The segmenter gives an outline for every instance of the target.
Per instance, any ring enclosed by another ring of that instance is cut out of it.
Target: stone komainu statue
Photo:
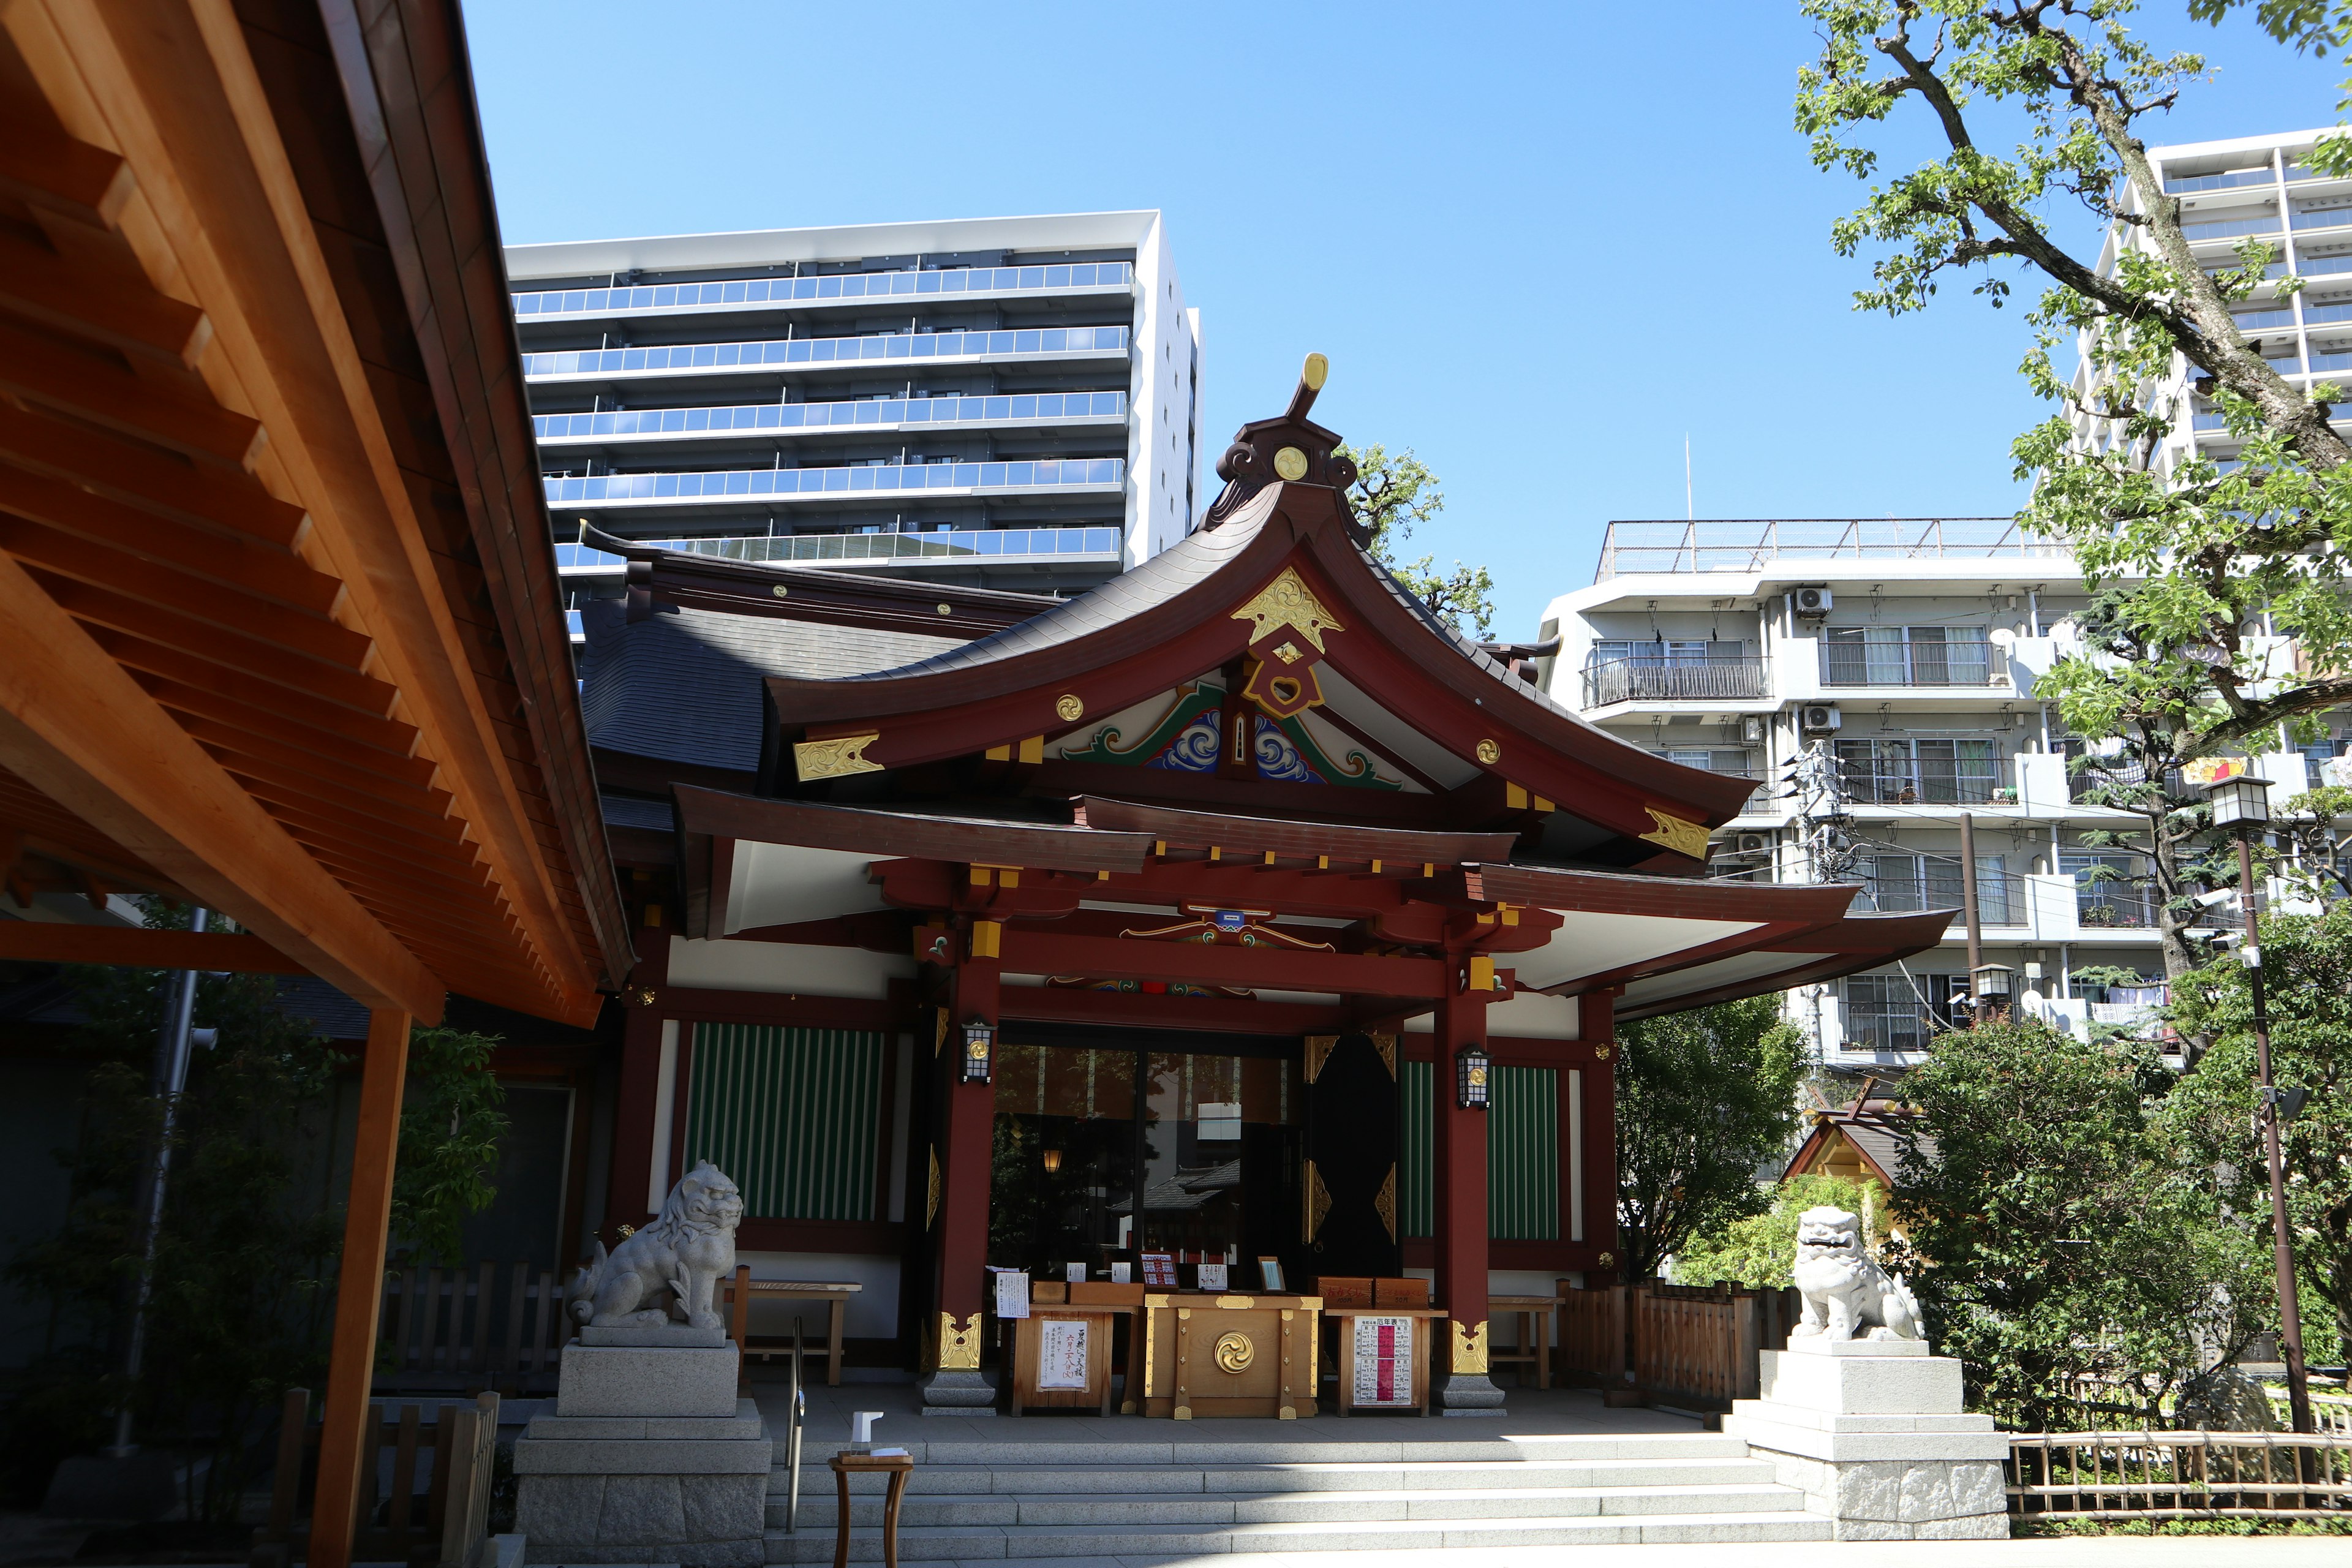
[[[1793,1337],[1824,1335],[1832,1340],[1868,1338],[1923,1340],[1925,1335],[1916,1301],[1900,1277],[1889,1275],[1867,1255],[1863,1244],[1860,1217],[1848,1211],[1824,1205],[1804,1211],[1800,1221],[1792,1278],[1803,1299],[1802,1321],[1790,1331]]]
[[[655,1221],[628,1237],[609,1255],[599,1239],[588,1264],[576,1270],[565,1291],[566,1314],[578,1325],[653,1327],[675,1323],[710,1330],[726,1326],[711,1307],[717,1279],[734,1271],[736,1260],[735,1234],[745,1207],[738,1186],[708,1161],[701,1161],[677,1184]]]

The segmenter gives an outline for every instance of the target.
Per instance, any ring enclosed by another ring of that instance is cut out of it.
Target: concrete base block
[[[925,1415],[976,1416],[995,1415],[996,1389],[975,1369],[954,1370],[941,1369],[929,1373],[921,1383]]]
[[[1808,1510],[1833,1517],[1837,1540],[2004,1540],[2010,1534],[2001,1467],[1997,1461],[1867,1461],[1837,1463],[1756,1449],[1757,1457],[1772,1461],[1777,1481],[1804,1491]]]
[[[729,1344],[724,1328],[698,1328],[681,1323],[664,1325],[640,1326],[622,1325],[587,1325],[577,1330],[578,1342],[592,1347],[694,1349],[718,1349]]]
[[[556,1413],[564,1417],[728,1417],[736,1414],[740,1356],[732,1344],[711,1349],[593,1346],[574,1342],[562,1348]]]
[[[1927,1341],[1896,1338],[1833,1340],[1823,1334],[1803,1336],[1792,1331],[1787,1345],[1788,1353],[1836,1358],[1926,1357],[1931,1353]]]
[[[674,1563],[684,1568],[753,1568],[763,1562],[767,1472],[719,1475],[520,1475],[518,1483],[516,1531],[526,1538],[527,1563]]]
[[[763,1438],[768,1435],[753,1400],[740,1397],[732,1415],[723,1417],[573,1417],[551,1415],[534,1415],[522,1433],[523,1439],[548,1441],[594,1441],[644,1439],[679,1441],[718,1441]]]
[[[1958,1359],[1920,1355],[1871,1356],[1766,1351],[1759,1355],[1762,1400],[1839,1415],[1876,1415],[1958,1414],[1963,1409],[1962,1370]]]
[[[1442,1375],[1431,1392],[1432,1405],[1444,1416],[1499,1417],[1505,1415],[1503,1391],[1496,1386],[1486,1373],[1454,1373]]]

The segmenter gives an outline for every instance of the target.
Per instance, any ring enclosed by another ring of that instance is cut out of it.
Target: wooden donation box
[[[1428,1305],[1429,1286],[1419,1279],[1322,1278],[1316,1281],[1325,1301],[1325,1314],[1336,1327],[1337,1414],[1370,1409],[1417,1410],[1427,1415],[1433,1341],[1441,1331],[1445,1310]]]
[[[1144,1306],[1143,1415],[1184,1419],[1217,1416],[1250,1416],[1290,1419],[1315,1415],[1321,1299],[1316,1296],[1203,1292],[1147,1293]]]
[[[1135,1284],[1039,1282],[1028,1306],[1028,1317],[1013,1321],[1011,1412],[1017,1415],[1029,1409],[1082,1408],[1094,1406],[1105,1416],[1112,1413],[1112,1357],[1116,1320],[1140,1310],[1144,1288]]]

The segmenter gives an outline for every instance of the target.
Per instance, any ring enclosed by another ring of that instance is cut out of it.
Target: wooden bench
[[[825,1350],[805,1352],[811,1355],[823,1355],[827,1362],[827,1386],[839,1385],[843,1363],[845,1315],[848,1298],[863,1289],[859,1283],[751,1279],[749,1265],[739,1265],[732,1281],[721,1283],[721,1303],[729,1308],[730,1334],[747,1361],[755,1355],[762,1359],[790,1352],[792,1342],[788,1335],[751,1337],[748,1332],[750,1302],[754,1294],[771,1299],[820,1300],[828,1305],[828,1326]]]
[[[1537,1388],[1549,1387],[1549,1340],[1556,1298],[1549,1296],[1489,1296],[1488,1302],[1490,1317],[1488,1356],[1490,1370],[1513,1363],[1520,1367],[1519,1386],[1527,1386],[1530,1372]],[[1506,1314],[1516,1316],[1518,1326],[1512,1350],[1502,1351],[1494,1344],[1490,1322]]]

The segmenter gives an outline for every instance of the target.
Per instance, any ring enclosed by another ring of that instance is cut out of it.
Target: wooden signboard
[[[1011,1413],[1017,1415],[1028,1408],[1097,1408],[1101,1415],[1112,1413],[1111,1352],[1114,1321],[1130,1309],[1118,1305],[1076,1305],[1033,1302],[1029,1317],[1013,1321],[1013,1368],[1011,1391]]]
[[[1360,1409],[1416,1409],[1428,1414],[1428,1384],[1431,1363],[1430,1342],[1442,1330],[1444,1310],[1426,1307],[1355,1306],[1331,1310],[1339,1343],[1337,1413],[1346,1415]]]

